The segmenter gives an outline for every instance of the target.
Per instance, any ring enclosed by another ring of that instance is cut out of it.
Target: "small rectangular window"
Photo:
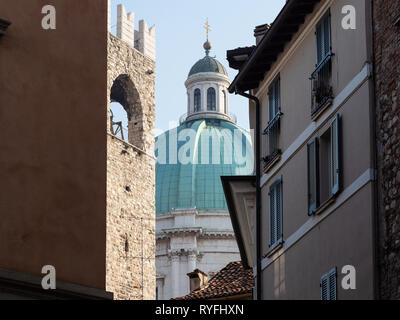
[[[320,283],[321,299],[322,300],[337,300],[337,272],[336,267],[329,272],[321,277]]]
[[[282,190],[282,179],[277,180],[270,188],[270,194],[269,192],[270,200],[270,247],[274,246],[281,242],[283,238],[282,225],[282,202],[283,204],[282,197],[283,199]]]

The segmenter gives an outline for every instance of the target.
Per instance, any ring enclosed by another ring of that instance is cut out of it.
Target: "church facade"
[[[250,134],[236,125],[235,117],[229,113],[228,88],[230,83],[226,70],[220,62],[210,56],[211,45],[208,41],[203,45],[207,55],[193,66],[185,83],[188,98],[187,113],[181,118],[179,127],[168,131],[156,138],[156,155],[158,160],[156,166],[156,244],[157,298],[161,300],[175,298],[190,293],[190,280],[187,274],[200,269],[209,279],[230,262],[240,260],[240,256],[223,193],[220,177],[232,175],[247,175],[253,173],[253,157]]]

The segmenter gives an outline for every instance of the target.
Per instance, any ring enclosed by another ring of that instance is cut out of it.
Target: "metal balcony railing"
[[[268,123],[268,127],[264,131],[263,136],[265,151],[266,155],[263,157],[264,165],[265,170],[281,153],[281,151],[279,148],[279,139],[280,125],[280,121],[282,114],[281,112],[278,112],[276,116]]]
[[[333,54],[331,53],[326,56],[326,57],[317,67],[315,71],[312,74],[310,79],[312,82],[312,102],[311,111],[312,115],[316,114],[329,100],[333,99],[333,92],[331,82],[332,58]]]

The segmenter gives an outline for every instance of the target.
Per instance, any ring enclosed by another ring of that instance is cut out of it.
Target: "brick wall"
[[[400,120],[399,122],[400,112],[398,97],[400,92],[400,25],[394,25],[400,14],[400,0],[374,0],[374,7],[375,71],[376,75],[377,149],[378,153],[379,191],[379,204],[380,244],[379,261],[380,283],[379,287],[381,299],[400,299]]]

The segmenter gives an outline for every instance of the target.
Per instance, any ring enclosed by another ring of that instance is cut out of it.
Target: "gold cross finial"
[[[209,35],[209,31],[211,31],[211,30],[210,26],[208,22],[208,17],[204,27],[206,30],[207,40],[208,42]]]

